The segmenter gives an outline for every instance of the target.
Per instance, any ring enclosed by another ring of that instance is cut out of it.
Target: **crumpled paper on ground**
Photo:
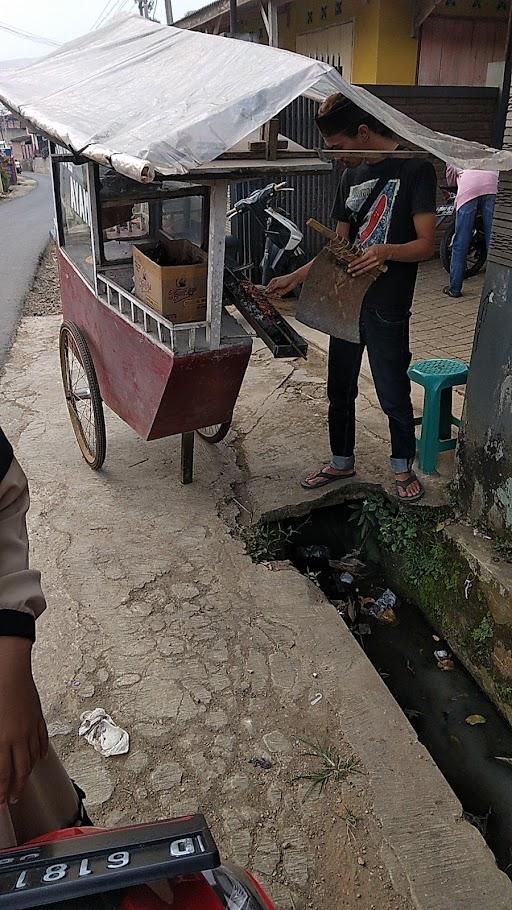
[[[129,750],[130,745],[128,733],[114,723],[113,718],[100,707],[93,710],[82,713],[80,718],[81,724],[79,731],[79,736],[83,736],[96,750],[106,757],[117,755],[126,754]]]

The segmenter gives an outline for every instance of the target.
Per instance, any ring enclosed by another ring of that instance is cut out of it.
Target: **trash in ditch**
[[[389,608],[393,608],[396,604],[397,598],[395,594],[388,588],[378,597],[376,603],[386,609]]]
[[[266,771],[272,769],[273,765],[271,761],[263,757],[253,757],[247,761],[254,766]]]
[[[466,716],[465,723],[472,726],[476,725],[485,724],[486,722],[486,718],[479,714],[474,714],[467,717]]]
[[[440,637],[435,634],[433,634],[432,637],[435,642],[439,642],[441,641]]]
[[[452,653],[446,649],[442,648],[434,651],[434,656],[437,661],[437,667],[444,671],[450,671],[455,669],[455,664]]]
[[[354,577],[351,573],[347,572],[343,572],[339,577],[339,581],[344,584],[351,586],[354,582]]]
[[[464,586],[464,596],[467,601],[475,580],[475,578],[471,576],[468,576],[465,581]]]
[[[372,634],[370,625],[366,623],[359,623],[355,629],[356,633],[362,636],[366,635],[370,635]]]
[[[106,713],[103,708],[95,708],[94,710],[82,713],[80,718],[81,724],[79,731],[79,736],[84,736],[87,742],[105,757],[116,755],[126,754],[129,750],[129,734],[124,730],[115,724],[111,716]]]
[[[391,591],[387,590],[375,600],[373,597],[360,597],[361,612],[365,615],[390,624],[396,621],[396,615],[393,609],[394,603],[396,603],[396,597]]]
[[[443,649],[439,649],[439,650],[434,651],[434,656],[435,656],[437,660],[443,660],[448,658],[449,657],[449,653],[447,650]]]
[[[310,546],[298,547],[296,551],[296,555],[299,560],[310,565],[314,564],[326,566],[329,564],[331,554],[329,548],[324,545],[312,545]]]
[[[335,569],[341,572],[347,572],[355,577],[359,577],[370,574],[371,571],[365,563],[360,560],[357,556],[352,553],[350,553],[340,559],[330,559],[329,564],[330,568]]]
[[[500,756],[495,756],[495,760],[499,762],[507,765],[511,767],[512,767],[512,757]]]
[[[321,701],[323,697],[322,693],[317,693],[310,701],[310,705],[313,706],[317,704]]]
[[[353,588],[354,578],[350,573],[340,573],[334,570],[331,574],[331,578],[337,591],[340,596],[347,596]]]
[[[393,609],[387,608],[378,616],[378,620],[385,623],[392,624],[396,622],[396,615]]]

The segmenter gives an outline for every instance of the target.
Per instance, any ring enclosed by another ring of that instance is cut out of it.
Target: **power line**
[[[113,0],[107,0],[107,2],[92,26],[91,30],[95,30],[103,25],[111,18],[115,15],[121,13],[132,0],[115,0],[114,5],[110,10],[108,8]]]
[[[0,29],[13,34],[19,37],[39,43],[45,44],[51,46],[57,47],[61,46],[60,42],[37,35],[15,27],[2,22],[0,22]]]
[[[107,0],[106,4],[100,12],[90,30],[94,30],[99,27],[104,22],[106,18],[112,10],[109,11],[109,8],[113,2],[115,5],[115,0]]]

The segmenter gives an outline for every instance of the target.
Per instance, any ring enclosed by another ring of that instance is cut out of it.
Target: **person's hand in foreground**
[[[32,675],[31,660],[32,641],[26,639],[2,635],[0,639],[0,808],[18,802],[28,778],[36,763],[48,753],[48,737],[39,697]]]

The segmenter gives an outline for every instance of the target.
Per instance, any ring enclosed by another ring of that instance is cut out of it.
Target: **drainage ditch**
[[[503,717],[460,662],[451,652],[449,642],[441,636],[440,625],[432,626],[422,611],[407,599],[386,595],[384,609],[379,605],[379,598],[385,590],[400,590],[385,558],[374,545],[376,536],[369,533],[360,502],[316,510],[304,521],[282,526],[267,526],[260,544],[259,557],[267,556],[290,559],[298,569],[321,588],[352,632],[406,715],[424,745],[460,800],[467,819],[479,829],[493,852],[500,868],[512,878],[512,730]],[[422,547],[416,531],[415,546]],[[361,550],[361,536],[368,536]]]

